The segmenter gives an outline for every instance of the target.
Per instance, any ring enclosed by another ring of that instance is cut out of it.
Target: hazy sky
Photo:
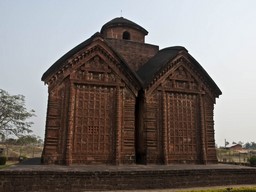
[[[86,0],[0,0],[0,88],[5,90],[12,94],[21,94],[25,96],[27,107],[35,110],[37,116],[33,119],[35,123],[33,129],[35,134],[44,137],[46,109],[47,105],[47,88],[41,80],[42,74],[58,59],[71,49],[88,38],[100,29],[105,23],[114,18],[122,16],[137,23],[149,31],[145,42],[158,45],[162,48],[179,45],[186,47],[191,55],[203,66],[219,87],[223,93],[217,101],[215,107],[215,136],[217,145],[224,145],[224,138],[230,142],[237,141],[256,141],[256,59],[256,0],[160,0],[156,1],[144,0],[104,0],[100,1]]]

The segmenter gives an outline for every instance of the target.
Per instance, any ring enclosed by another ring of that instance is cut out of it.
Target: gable
[[[193,92],[199,92],[200,88],[198,79],[194,77],[194,75],[182,64],[180,65],[179,65],[174,69],[171,71],[167,78],[163,81],[162,85],[165,89],[169,89],[182,91]]]
[[[86,61],[85,61],[74,70],[71,74],[71,79],[76,81],[77,83],[88,84],[92,84],[96,85],[101,84],[101,85],[105,84],[114,86],[118,84],[125,84],[127,83],[125,77],[122,76],[124,75],[120,75],[119,71],[111,64],[106,61],[106,58],[99,54],[95,54],[93,57]]]
[[[136,75],[129,67],[122,58],[122,57],[115,52],[99,35],[92,36],[92,37],[78,46],[79,48],[76,47],[66,54],[48,69],[42,77],[42,80],[48,85],[50,89],[61,83],[64,79],[68,77],[73,78],[77,78],[83,80],[95,81],[95,82],[100,80],[103,82],[107,80],[113,78],[109,76],[110,73],[118,78],[131,89],[134,94],[138,94],[136,90],[140,88],[140,82]]]
[[[168,63],[174,59],[177,55],[178,53],[184,51],[188,51],[183,47],[182,47],[176,46],[178,47],[174,47],[166,48],[161,50],[153,57],[138,70],[137,73],[141,79],[143,83],[143,87],[146,88],[151,84],[154,79],[158,74],[159,73],[161,73]]]
[[[179,47],[175,47],[162,50],[138,71],[138,75],[142,78],[145,91],[149,94],[153,92],[156,88],[165,83],[164,81],[171,81],[167,83],[173,88],[178,89],[187,88],[187,91],[191,91],[192,87],[204,85],[199,89],[204,92],[206,89],[213,98],[217,97],[222,94],[218,87],[208,74],[198,62],[189,54],[185,48]]]

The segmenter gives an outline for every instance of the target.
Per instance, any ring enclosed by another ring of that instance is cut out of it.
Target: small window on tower
[[[126,31],[124,32],[123,33],[123,39],[128,40],[130,40],[130,33]]]

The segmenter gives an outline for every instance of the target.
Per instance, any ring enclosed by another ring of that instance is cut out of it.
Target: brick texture
[[[151,189],[183,188],[214,186],[231,185],[252,184],[256,184],[256,169],[206,169],[194,170],[158,170],[136,171],[91,171],[87,172],[75,171],[28,171],[1,171],[0,178],[0,192],[33,191],[33,192],[52,191],[61,192],[64,191],[70,191],[74,192],[83,191],[89,191],[120,190]]]

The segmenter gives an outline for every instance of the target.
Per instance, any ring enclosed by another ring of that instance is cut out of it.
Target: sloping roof
[[[47,77],[53,73],[55,73],[65,62],[67,60],[73,56],[75,54],[86,47],[87,46],[91,44],[96,37],[100,37],[103,38],[101,34],[98,32],[95,33],[95,34],[88,39],[83,42],[72,49],[55,62],[43,75],[41,79],[43,81],[45,81]],[[115,55],[119,58],[121,62],[120,62],[122,66],[125,70],[124,71],[132,76],[133,78],[140,87],[142,84],[139,77],[138,76],[129,66],[125,61],[122,56],[109,45],[109,43],[103,39],[102,39],[109,49],[114,52]]]
[[[222,93],[222,92],[214,81],[210,76],[205,70],[198,62],[198,61],[189,54],[188,53],[189,58],[193,61],[194,61],[193,63],[197,65],[198,69],[204,74],[209,82],[217,97],[221,95]]]
[[[52,65],[43,75],[41,79],[43,81],[52,73],[56,71],[59,67],[60,68],[64,61],[65,61],[81,50],[92,42],[94,38],[95,37],[100,35],[98,31],[97,33],[96,33],[88,39],[78,45],[65,54]]]
[[[126,26],[136,29],[140,31],[146,35],[148,34],[148,31],[144,29],[144,28],[137,24],[129,20],[122,17],[118,17],[116,18],[115,18],[103,25],[101,29],[101,33],[106,29],[108,28],[120,26]]]
[[[137,73],[143,83],[143,87],[145,88],[149,85],[156,75],[157,75],[166,67],[168,63],[180,54],[185,52],[188,57],[192,62],[193,60],[193,64],[197,65],[197,67],[205,76],[210,83],[217,96],[221,95],[222,93],[221,91],[212,79],[204,69],[188,52],[184,47],[180,46],[175,46],[173,47],[169,47],[161,50],[145,64],[137,71]]]
[[[172,47],[166,48],[161,50],[145,64],[137,71],[137,73],[143,82],[145,88],[151,81],[152,81],[154,76],[164,68],[166,64],[170,61],[175,58],[180,51],[187,51],[184,47],[178,46],[174,46],[176,47]]]

